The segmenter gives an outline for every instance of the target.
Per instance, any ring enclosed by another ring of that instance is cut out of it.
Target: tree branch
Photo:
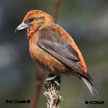
[[[40,72],[35,72],[37,73],[36,77],[37,75],[36,82],[36,86],[33,99],[31,100],[33,100],[32,103],[32,107],[30,108],[36,108],[37,107],[38,99],[40,95],[41,89],[43,83],[44,75],[45,77],[45,73],[42,69]]]
[[[57,89],[53,87],[55,86],[51,86],[51,88],[50,88],[46,91],[44,93],[45,97],[46,95],[47,101],[47,108],[59,108],[62,107],[58,104],[64,99],[61,98],[63,97],[59,95],[59,91],[57,90],[55,90]]]
[[[56,22],[58,14],[58,13],[60,6],[62,0],[54,0],[54,5],[53,12],[53,16],[55,20],[55,22]]]

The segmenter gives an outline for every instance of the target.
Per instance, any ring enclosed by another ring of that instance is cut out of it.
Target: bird
[[[27,38],[29,42],[29,51],[32,58],[34,60],[47,72],[49,73],[49,76],[54,75],[53,77],[48,79],[49,80],[53,80],[57,78],[57,76],[68,75],[76,76],[77,77],[83,81],[88,88],[91,94],[94,95],[98,95],[98,93],[93,84],[93,81],[91,77],[88,73],[86,64],[80,50],[79,49],[71,35],[64,29],[59,25],[54,22],[54,18],[52,16],[41,10],[32,10],[28,12],[27,13],[20,24],[16,27],[16,31],[20,31],[25,30],[27,31]],[[56,83],[58,82],[56,81],[55,81]]]

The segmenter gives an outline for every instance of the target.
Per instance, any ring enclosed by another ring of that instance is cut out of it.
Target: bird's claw
[[[49,89],[47,88],[51,88],[51,86],[54,86],[58,91],[60,88],[60,82],[61,84],[60,76],[49,74],[47,79],[46,79],[44,83],[46,88]]]

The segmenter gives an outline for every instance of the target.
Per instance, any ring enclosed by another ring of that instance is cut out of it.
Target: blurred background
[[[62,0],[61,4],[57,23],[67,30],[73,37],[80,49],[85,59],[88,69],[89,74],[93,77],[94,81],[94,85],[95,85],[100,95],[101,99],[91,95],[86,87],[83,82],[79,80],[75,77],[68,77],[66,76],[62,77],[62,83],[60,93],[63,96],[64,100],[61,104],[63,108],[107,108],[108,106],[108,49],[108,0]],[[28,42],[26,38],[26,32],[20,32],[14,33],[15,28],[20,24],[23,18],[28,11],[34,9],[40,9],[50,14],[52,14],[54,0],[0,0],[0,108],[30,108],[31,104],[6,104],[5,101],[6,99],[12,100],[17,99],[22,100],[26,99],[31,101],[34,93],[35,88],[36,72],[39,71],[39,67],[31,58],[29,54],[28,46]],[[46,99],[43,93],[45,89],[43,85],[41,94],[39,99],[38,108],[46,108]],[[97,100],[101,100],[106,103],[103,105],[86,105],[84,101],[89,101],[93,101]]]

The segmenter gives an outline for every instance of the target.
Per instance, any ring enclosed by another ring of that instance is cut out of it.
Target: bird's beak
[[[27,24],[23,22],[18,26],[17,27],[15,31],[17,31],[24,30],[28,28],[28,24]]]

